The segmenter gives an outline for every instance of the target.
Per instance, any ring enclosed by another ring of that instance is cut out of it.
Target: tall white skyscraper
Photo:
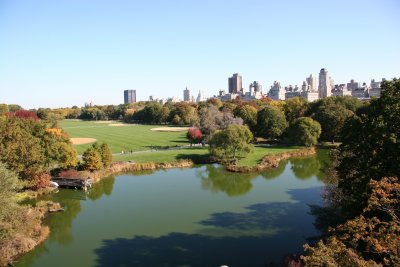
[[[329,75],[327,70],[323,68],[320,70],[319,77],[319,84],[318,89],[319,97],[320,99],[325,98],[331,96],[332,85],[331,84],[331,78]]]

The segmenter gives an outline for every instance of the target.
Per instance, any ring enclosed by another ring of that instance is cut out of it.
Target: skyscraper
[[[309,86],[309,91],[314,92],[316,92],[318,88],[317,85],[317,78],[312,76],[312,74],[310,74],[310,75],[307,79],[306,77],[306,81]]]
[[[186,87],[186,88],[183,92],[183,100],[187,102],[190,102],[191,100],[191,94],[190,90]]]
[[[229,93],[239,93],[242,89],[242,75],[241,77],[238,73],[234,73],[232,77],[228,78],[228,89]]]
[[[320,70],[319,77],[319,85],[318,89],[319,97],[320,99],[325,98],[331,96],[331,92],[332,88],[331,83],[331,78],[329,75],[327,70],[323,68]]]
[[[136,101],[136,90],[124,90],[124,104],[133,103],[137,102]]]

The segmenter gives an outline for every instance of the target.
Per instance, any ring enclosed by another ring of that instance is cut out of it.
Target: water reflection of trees
[[[202,181],[202,185],[203,189],[209,190],[213,192],[225,192],[229,196],[233,197],[235,196],[244,195],[251,190],[252,186],[251,181],[253,179],[259,175],[258,173],[248,173],[244,174],[240,173],[227,172],[223,166],[219,165],[205,165],[206,170],[200,170],[196,172],[197,177],[199,177]]]
[[[290,158],[291,165],[291,169],[297,178],[304,180],[309,179],[314,176],[316,176],[318,180],[325,181],[325,176],[324,169],[328,166],[329,162],[329,152],[326,150],[317,150],[317,154],[315,156],[296,158]]]
[[[115,180],[115,178],[114,176],[110,176],[101,180],[101,181],[93,185],[92,188],[88,191],[88,195],[89,199],[93,200],[97,200],[98,199],[104,194],[109,196],[112,192]]]
[[[261,174],[264,178],[268,180],[276,178],[280,176],[284,171],[288,162],[287,158],[286,160],[281,161],[278,167],[274,168],[267,169],[267,170],[261,173]]]
[[[58,202],[63,206],[64,211],[59,213],[51,214],[46,218],[45,222],[50,228],[50,233],[49,240],[54,241],[63,246],[70,245],[73,241],[73,237],[71,230],[73,222],[81,211],[81,201],[88,200],[96,200],[100,198],[104,195],[111,195],[115,179],[114,177],[108,177],[95,184],[86,192],[82,190],[66,189],[60,189],[58,193],[51,195],[45,195],[37,200],[46,200]],[[35,259],[36,258],[43,253],[49,252],[45,242],[23,257],[20,262],[22,265],[27,266],[32,265]]]

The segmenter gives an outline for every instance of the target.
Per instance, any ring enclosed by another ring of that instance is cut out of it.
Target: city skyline
[[[400,34],[400,20],[397,15],[400,10],[400,3],[396,1],[324,1],[268,3],[264,1],[220,1],[206,1],[199,3],[149,1],[143,2],[129,1],[101,2],[39,1],[5,1],[0,2],[0,103],[19,104],[25,108],[52,107],[66,107],[91,102],[98,104],[122,104],[120,91],[130,88],[137,90],[137,101],[146,101],[151,94],[162,98],[182,95],[182,91],[187,85],[195,96],[199,90],[208,96],[216,95],[219,90],[228,90],[227,79],[234,73],[240,73],[244,91],[252,81],[260,81],[265,94],[276,80],[283,85],[300,85],[311,72],[315,78],[321,68],[326,68],[337,84],[348,83],[352,78],[361,83],[398,77],[400,66]],[[235,42],[232,36],[240,36]]]

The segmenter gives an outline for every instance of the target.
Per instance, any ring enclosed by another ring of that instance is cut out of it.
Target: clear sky
[[[181,98],[187,85],[195,96],[200,89],[208,96],[216,95],[220,89],[227,89],[228,77],[237,72],[243,76],[243,85],[246,90],[253,80],[261,81],[264,93],[276,79],[283,85],[300,85],[310,73],[317,75],[322,66],[327,68],[336,83],[344,83],[352,79],[369,83],[371,79],[400,77],[400,0],[358,0],[313,1],[283,0],[279,1],[259,0],[130,0],[0,0],[0,103],[19,104],[25,108],[81,106],[86,102],[97,104],[119,104],[123,102],[123,89],[137,89],[138,100],[148,100],[149,94],[158,97],[177,96]]]

